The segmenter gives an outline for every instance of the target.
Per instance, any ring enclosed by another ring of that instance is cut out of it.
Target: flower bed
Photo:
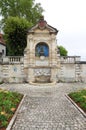
[[[14,92],[12,92],[0,89],[0,130],[6,130],[6,126],[7,127],[9,123],[17,108],[23,96],[24,95]]]
[[[81,109],[86,113],[86,89],[82,90],[81,90],[77,92],[73,92],[68,95]]]

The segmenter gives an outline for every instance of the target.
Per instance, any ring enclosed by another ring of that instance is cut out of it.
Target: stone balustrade
[[[23,63],[24,57],[22,56],[5,56],[7,57],[3,57],[2,63],[7,63],[11,64],[9,63],[13,64],[16,63],[14,64],[19,63]]]
[[[60,58],[60,62],[63,63],[75,63],[80,62],[80,56],[60,56],[62,57],[58,57]]]
[[[0,59],[0,63],[24,63],[24,57],[22,56],[7,56],[5,57],[4,57]],[[59,59],[60,59],[60,63],[75,63],[80,62],[80,58],[82,57],[79,56],[60,56]],[[43,65],[43,60],[42,63]],[[36,62],[36,64],[37,64],[37,63]],[[44,62],[44,64],[45,64],[45,63]]]

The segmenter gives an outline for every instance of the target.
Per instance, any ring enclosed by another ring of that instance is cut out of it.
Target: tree
[[[10,55],[22,55],[25,47],[26,45],[26,29],[29,27],[31,27],[31,25],[36,24],[36,23],[39,19],[43,11],[42,7],[41,7],[40,3],[35,3],[35,0],[0,0],[0,13],[2,17],[2,20],[0,22],[1,26],[0,27],[4,30],[6,42],[7,48],[7,54]],[[27,21],[23,20],[26,19]],[[22,18],[24,19],[21,19]],[[28,21],[30,22],[27,22]]]
[[[35,3],[35,0],[0,0],[0,13],[3,19],[2,20],[3,24],[7,18],[11,16],[14,17],[24,18],[28,20],[28,21],[33,23],[34,24],[37,22],[41,15],[43,11],[42,7],[41,7],[40,3]]]
[[[26,42],[27,44],[26,40],[27,28],[32,26],[32,23],[29,22],[25,19],[21,18],[21,19],[17,17],[9,17],[6,21],[4,27],[5,38],[6,42],[7,50],[7,55],[15,56],[19,56],[23,55],[24,49],[26,46]]]
[[[59,51],[61,56],[67,56],[68,51],[62,46],[58,46]]]

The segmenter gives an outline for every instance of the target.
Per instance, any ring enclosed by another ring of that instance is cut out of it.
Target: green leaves
[[[68,51],[62,46],[58,46],[59,51],[61,56],[67,56]]]
[[[27,43],[26,38],[27,33],[27,29],[32,26],[32,23],[27,21],[26,19],[17,17],[9,17],[6,21],[4,27],[5,39],[7,47],[7,55],[16,56],[22,56]]]
[[[28,27],[31,27],[31,25],[36,24],[42,14],[43,10],[40,4],[39,3],[35,3],[35,0],[0,0],[0,13],[2,17],[2,20],[0,22],[0,27],[3,31],[4,29],[6,43],[7,47],[7,55],[9,55],[14,56],[12,55],[18,56],[23,55],[23,52],[26,45],[26,31]]]
[[[6,19],[11,16],[14,17],[24,18],[28,20],[29,22],[36,23],[39,18],[41,15],[43,11],[43,10],[40,4],[39,3],[35,4],[35,0],[0,0],[0,13],[3,17],[4,23]]]
[[[86,113],[86,89],[82,90],[81,90],[77,92],[73,92],[68,95],[77,103],[77,106],[78,104],[80,108],[81,107]]]
[[[10,92],[5,90],[1,90],[0,88],[0,128],[4,128],[7,127],[7,126],[9,122],[9,121],[13,115],[16,109],[16,108],[21,100],[22,99],[22,95],[15,92]]]

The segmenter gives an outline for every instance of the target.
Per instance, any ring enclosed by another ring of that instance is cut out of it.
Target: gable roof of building
[[[1,45],[5,46],[7,45],[1,42],[0,43]]]

